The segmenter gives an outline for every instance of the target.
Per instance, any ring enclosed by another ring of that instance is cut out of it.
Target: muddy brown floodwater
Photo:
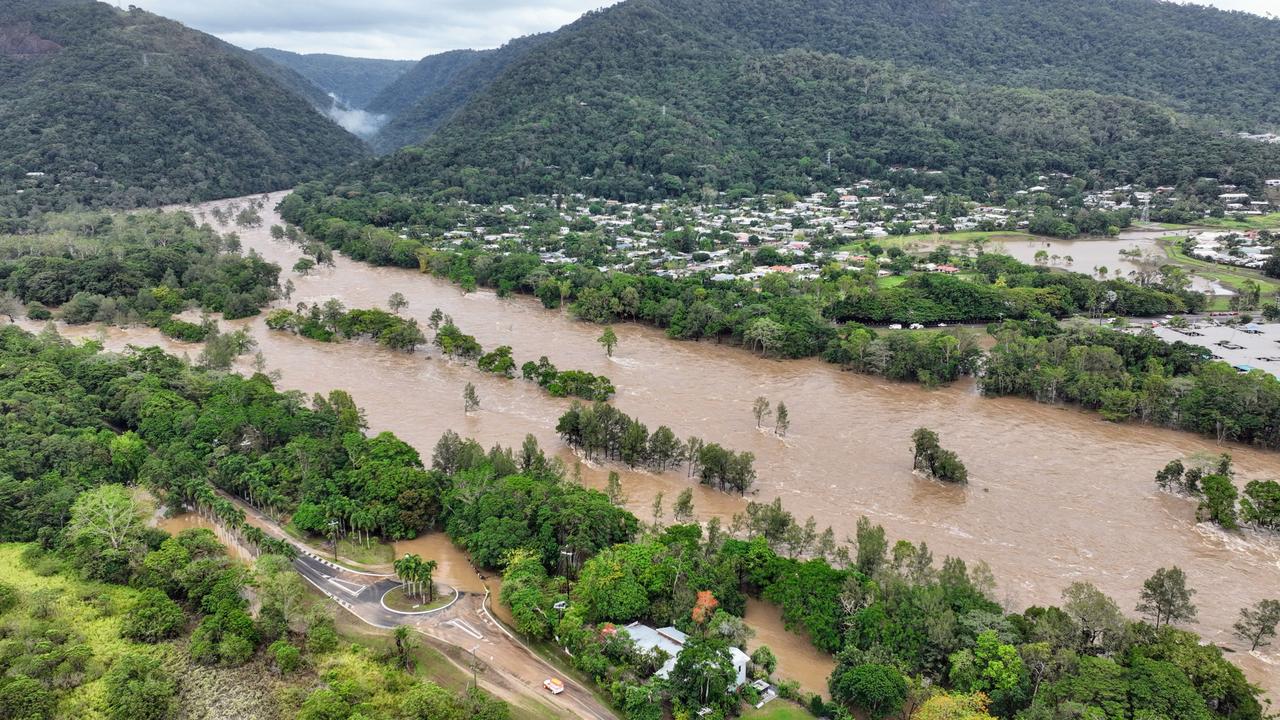
[[[290,304],[339,298],[349,307],[385,306],[389,294],[399,291],[410,301],[406,312],[424,324],[437,306],[486,347],[512,345],[517,363],[545,355],[558,366],[605,374],[619,387],[613,404],[654,428],[666,423],[682,437],[697,436],[756,454],[758,500],[780,499],[800,519],[811,515],[846,538],[863,514],[885,526],[891,537],[927,541],[935,555],[987,560],[999,581],[998,598],[1011,609],[1059,601],[1062,588],[1077,579],[1094,582],[1132,615],[1142,581],[1163,565],[1185,569],[1200,612],[1195,629],[1223,647],[1242,649],[1230,632],[1240,607],[1280,594],[1280,541],[1251,532],[1227,533],[1196,522],[1194,502],[1155,491],[1153,474],[1169,460],[1197,453],[1232,452],[1241,479],[1280,478],[1280,455],[1240,446],[1222,446],[1186,433],[1103,421],[1093,414],[1011,398],[983,398],[969,381],[934,391],[846,372],[816,360],[774,361],[731,346],[669,340],[657,329],[620,323],[616,355],[609,359],[596,341],[601,329],[522,297],[504,299],[485,291],[465,294],[447,282],[409,270],[373,267],[339,257],[333,268],[319,268],[305,277],[287,272],[301,254],[295,246],[271,239],[268,230],[279,218],[269,210],[260,229],[238,230],[244,246],[281,265],[297,287]],[[553,427],[570,402],[549,397],[528,381],[502,379],[427,352],[406,354],[356,342],[325,344],[266,329],[261,317],[232,323],[252,330],[271,370],[281,371],[280,388],[316,392],[346,388],[366,411],[372,431],[391,430],[428,456],[439,435],[449,428],[486,444],[518,445],[528,432],[572,465],[574,458],[558,440]],[[968,487],[946,487],[911,474],[910,433],[921,425],[933,428],[969,467]],[[656,492],[670,499],[690,484],[682,471],[658,474],[583,466],[583,482],[602,488],[608,469],[620,471],[629,507],[645,520]],[[149,329],[102,330],[82,327],[66,329],[73,336],[104,337],[109,348],[146,342],[194,356],[199,348],[167,340]],[[750,406],[756,395],[787,403],[792,429],[784,439],[756,429]],[[1232,658],[1273,695],[1280,687],[1280,652],[1231,654]],[[744,508],[745,500],[698,487],[694,498],[699,517],[728,517]],[[802,675],[807,641],[784,633],[769,641],[779,655],[782,674]],[[464,415],[462,393],[467,381],[477,385],[482,409]]]

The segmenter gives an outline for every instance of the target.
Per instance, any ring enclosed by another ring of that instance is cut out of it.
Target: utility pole
[[[480,645],[476,645],[470,649],[473,659],[472,663],[473,675],[473,691],[478,689],[478,661],[476,655],[476,651]]]

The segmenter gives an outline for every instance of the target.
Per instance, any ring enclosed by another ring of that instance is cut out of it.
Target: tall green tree
[[[1191,599],[1196,591],[1187,587],[1185,573],[1179,568],[1174,566],[1169,568],[1160,568],[1144,582],[1136,609],[1150,619],[1157,629],[1166,625],[1194,620],[1197,614],[1196,608]]]
[[[1280,600],[1270,599],[1264,599],[1256,603],[1251,607],[1240,610],[1240,617],[1233,626],[1234,633],[1241,639],[1250,644],[1250,652],[1266,646],[1277,636],[1277,625],[1280,625]]]
[[[607,356],[612,357],[614,350],[618,343],[618,337],[611,326],[606,326],[597,341],[606,351]]]

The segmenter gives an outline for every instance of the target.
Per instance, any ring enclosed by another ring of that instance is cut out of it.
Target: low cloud
[[[335,97],[334,102],[326,112],[327,116],[344,129],[366,140],[377,134],[386,123],[389,118],[387,115],[370,113],[364,110],[354,109],[349,108]]]
[[[128,0],[138,7],[179,21],[244,48],[271,47],[305,53],[325,52],[351,56],[417,60],[423,56],[453,49],[497,47],[515,37],[554,30],[577,19],[586,11],[612,4],[617,0],[374,0],[186,0]]]

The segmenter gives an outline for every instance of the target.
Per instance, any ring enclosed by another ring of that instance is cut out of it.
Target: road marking
[[[459,629],[478,640],[483,640],[484,636],[468,623],[464,620],[460,619],[451,619],[444,624],[450,625]]]
[[[345,592],[353,596],[358,595],[365,589],[365,586],[334,578],[327,578],[328,582],[336,586]]]

